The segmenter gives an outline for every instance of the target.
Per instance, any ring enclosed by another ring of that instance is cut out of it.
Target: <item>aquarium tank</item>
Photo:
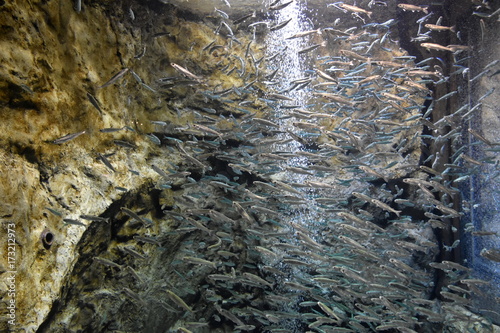
[[[342,1],[304,0],[32,0],[28,1],[0,1],[1,223],[1,332],[45,333],[82,332],[206,333],[211,332],[302,333],[419,332],[500,332],[500,169],[499,165],[500,137],[500,5],[489,0],[346,0]]]

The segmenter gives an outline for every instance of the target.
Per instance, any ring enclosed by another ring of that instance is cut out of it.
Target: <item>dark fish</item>
[[[287,20],[283,22],[282,22],[270,27],[270,31],[275,31],[281,29],[287,25],[292,19],[293,18],[291,18]]]
[[[100,107],[99,103],[95,97],[91,94],[87,92],[87,96],[92,105],[100,112],[102,113],[102,109]]]
[[[122,268],[122,265],[120,265],[108,259],[99,257],[94,257],[93,260],[99,263],[110,267],[114,267],[120,269]]]
[[[148,223],[138,215],[136,213],[125,207],[122,207],[121,210],[130,217],[136,220],[146,226],[148,225]]]
[[[269,7],[269,10],[279,10],[284,8],[291,4],[294,1],[292,0],[291,1],[283,3],[284,4],[277,4]]]
[[[256,16],[256,12],[254,10],[253,12],[245,15],[237,19],[233,20],[233,24],[236,24],[234,25],[241,23],[247,19],[251,17],[255,17]]]
[[[133,237],[136,241],[141,242],[153,244],[158,246],[162,246],[161,245],[160,241],[156,238],[155,237],[141,236],[135,236]]]
[[[127,148],[133,149],[138,148],[135,145],[126,141],[120,140],[114,140],[113,142],[117,145],[122,147]]]
[[[110,133],[120,131],[124,129],[123,127],[121,128],[104,128],[99,130],[100,132],[105,133]]]
[[[192,308],[187,305],[180,297],[170,290],[166,290],[168,297],[177,305],[185,310],[190,312],[194,312]]]
[[[109,218],[104,218],[99,216],[89,215],[80,215],[80,218],[91,221],[100,222],[106,222],[106,224],[109,220]]]
[[[309,52],[321,46],[326,46],[326,42],[322,42],[322,43],[315,44],[311,46],[305,48],[298,51],[298,54],[304,54]]]
[[[100,156],[98,157],[111,171],[116,172],[116,171],[110,162],[104,155],[98,154]]]

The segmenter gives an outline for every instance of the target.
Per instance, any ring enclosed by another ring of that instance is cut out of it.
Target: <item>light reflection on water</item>
[[[292,81],[308,77],[305,65],[310,57],[316,56],[314,52],[299,55],[299,51],[314,44],[311,37],[295,38],[289,39],[289,37],[301,32],[314,29],[305,13],[306,5],[303,1],[294,1],[293,3],[281,10],[270,14],[274,16],[273,25],[292,19],[284,28],[269,32],[266,38],[267,52],[266,56],[273,56],[277,51],[281,54],[268,64],[270,69],[280,68],[276,79],[279,83],[270,88],[293,99],[293,101],[283,101],[275,104],[274,109],[276,121],[280,126],[280,132],[292,131],[297,134],[297,129],[293,124],[293,117],[287,117],[288,109],[281,107],[289,105],[297,105],[305,109],[311,96],[311,90],[310,85],[300,90],[295,89],[289,90]],[[306,201],[304,205],[295,206],[292,213],[289,217],[290,222],[309,227],[316,225],[322,219],[321,212],[314,200],[313,194],[325,192],[321,190],[315,190],[305,187],[296,189],[301,192]],[[287,167],[306,167],[312,163],[306,156],[296,155],[281,163],[282,172],[275,176],[282,182],[304,184],[307,180],[322,181],[318,177],[287,171]],[[276,144],[271,148],[277,152],[289,152],[294,153],[304,150],[299,142],[292,140],[282,144]],[[278,136],[282,139],[290,138],[284,133]]]

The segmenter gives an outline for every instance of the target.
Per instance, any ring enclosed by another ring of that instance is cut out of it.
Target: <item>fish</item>
[[[277,128],[281,127],[277,124],[273,122],[266,119],[259,118],[257,117],[253,117],[252,120],[253,121],[257,122],[264,125],[276,128]]]
[[[253,12],[246,14],[234,20],[233,19],[233,24],[236,25],[241,23],[247,19],[251,17],[256,17],[256,11],[253,11]]]
[[[237,325],[233,328],[236,330],[249,331],[253,331],[256,327],[255,325]]]
[[[494,143],[487,139],[482,135],[478,133],[478,132],[471,128],[467,128],[468,132],[472,135],[477,139],[481,141],[487,145],[489,146],[498,145],[499,145],[498,143]]]
[[[444,298],[451,300],[460,304],[468,304],[472,301],[469,299],[467,299],[467,298],[453,293],[441,290],[440,293]]]
[[[104,265],[107,266],[116,268],[121,269],[122,269],[123,266],[116,263],[110,260],[105,258],[99,257],[95,256],[97,257],[93,257],[93,259],[94,261]]]
[[[341,49],[340,52],[342,55],[356,59],[366,62],[371,62],[371,59],[358,54],[355,52],[348,50]]]
[[[255,221],[246,211],[239,202],[233,201],[232,204],[233,206],[236,210],[245,220],[251,224],[253,224]]]
[[[129,70],[129,68],[124,68],[110,78],[107,82],[97,88],[100,89],[101,89],[106,87],[114,83],[119,79],[125,75]]]
[[[193,333],[192,331],[188,329],[183,327],[179,327],[177,330],[179,331],[177,332],[189,333]]]
[[[283,100],[294,101],[294,99],[284,95],[275,93],[268,93],[267,97],[271,99]]]
[[[120,140],[113,140],[114,143],[119,146],[130,149],[136,149],[137,147],[137,146],[133,144],[126,141]]]
[[[74,0],[74,10],[78,13],[80,13],[82,8],[82,0]]]
[[[247,272],[243,272],[242,275],[244,279],[250,281],[259,285],[265,285],[263,286],[273,287],[273,284],[254,274]]]
[[[109,218],[106,218],[98,216],[90,215],[86,215],[82,214],[82,215],[78,216],[83,219],[95,222],[104,222],[108,223],[109,222]]]
[[[452,27],[438,25],[430,24],[425,24],[424,26],[429,29],[431,30],[438,31],[447,31],[456,32],[456,27],[454,26],[450,26]]]
[[[271,31],[275,31],[279,30],[283,28],[290,22],[291,22],[292,18],[289,19],[284,21],[276,24],[277,25],[270,26],[269,29]]]
[[[161,141],[156,135],[152,134],[145,134],[147,138],[148,137],[154,144],[155,142],[155,144],[160,146],[161,145]]]
[[[59,138],[52,141],[55,144],[60,144],[65,143],[78,137],[86,133],[86,132],[84,129],[83,131],[75,133],[69,134]]]
[[[406,11],[417,12],[424,12],[425,14],[429,14],[428,11],[428,7],[424,7],[408,4],[399,4],[396,6]]]
[[[192,126],[195,128],[200,130],[217,136],[222,140],[222,133],[219,132],[210,128],[211,127],[201,125],[199,124],[193,124]]]
[[[170,175],[168,174],[160,168],[159,167],[155,165],[151,165],[152,169],[156,172],[162,177],[167,180],[171,179],[170,178]]]
[[[422,43],[419,45],[429,50],[430,49],[441,51],[447,51],[454,52],[454,50],[448,46],[444,46],[434,43]]]
[[[276,180],[274,180],[273,183],[278,186],[281,190],[292,193],[300,195],[302,194],[301,192],[295,189],[291,186],[283,182]]]
[[[64,223],[69,224],[81,226],[85,226],[86,227],[87,225],[77,220],[68,218],[64,218],[63,221]]]
[[[159,240],[155,237],[147,236],[139,236],[137,235],[133,237],[136,241],[141,242],[153,244],[159,246],[161,246],[161,244]]]
[[[61,217],[64,215],[60,212],[56,210],[49,207],[44,207],[48,210],[53,214],[56,216]]]
[[[172,291],[167,289],[166,292],[168,297],[178,306],[189,312],[193,313],[195,311],[184,302],[181,298]]]
[[[87,97],[93,106],[101,113],[103,113],[102,108],[101,110],[100,104],[95,97],[91,94],[87,92]]]
[[[317,304],[328,316],[336,320],[336,323],[340,323],[342,320],[334,311],[325,304],[319,301],[318,300]]]
[[[371,174],[377,177],[382,179],[386,182],[388,182],[388,177],[377,171],[367,166],[360,165],[358,168],[366,173]]]
[[[137,258],[142,259],[146,259],[147,257],[145,255],[141,254],[132,248],[133,247],[127,246],[123,246],[121,249],[125,252]]]
[[[480,251],[480,255],[485,258],[492,261],[496,262],[500,262],[500,250],[495,248],[489,249],[484,248]]]
[[[217,311],[218,312],[223,316],[225,317],[234,323],[239,326],[244,326],[245,324],[236,316],[231,312],[225,309],[221,308],[219,304],[215,303],[214,306]]]
[[[110,162],[105,155],[101,155],[99,152],[98,156],[98,160],[99,158],[105,165],[107,167],[113,172],[117,172],[116,171]]]
[[[255,205],[250,206],[251,210],[259,212],[267,215],[274,216],[279,216],[279,213],[275,211],[274,210],[259,206]]]
[[[350,5],[343,3],[339,3],[337,6],[347,11],[349,11],[355,13],[362,13],[366,14],[369,18],[371,18],[372,12],[358,7],[356,6]]]
[[[215,6],[214,8],[215,12],[216,12],[224,18],[227,19],[229,19],[229,15],[225,12],[216,8]]]
[[[279,10],[284,8],[288,6],[292,3],[293,3],[293,0],[280,4],[271,5],[269,8],[269,10]]]
[[[309,186],[315,188],[321,188],[336,189],[337,187],[333,185],[325,183],[314,181],[306,181],[303,183],[307,186]],[[297,193],[300,194],[300,192]]]
[[[337,80],[329,75],[325,72],[322,71],[318,69],[315,69],[315,71],[318,75],[319,76],[324,79],[335,83],[337,82]]]
[[[182,259],[183,261],[188,263],[195,264],[203,265],[211,267],[214,269],[218,268],[217,267],[217,264],[215,263],[201,258],[188,256],[184,256]]]
[[[357,192],[352,192],[352,195],[359,199],[363,200],[367,202],[370,202],[372,198],[364,194]]]
[[[307,36],[314,34],[322,35],[321,29],[314,29],[316,30],[311,30],[300,32],[288,37],[285,38],[288,39],[292,39],[299,38]]]
[[[312,45],[303,49],[300,50],[296,53],[300,54],[304,54],[309,52],[321,46],[322,47],[324,47],[328,44],[325,41],[324,42]]]
[[[105,133],[110,133],[120,131],[124,129],[124,127],[120,127],[122,128],[103,128],[99,130],[100,132]]]
[[[144,45],[142,49],[139,53],[134,56],[135,59],[140,59],[145,55],[146,51],[146,45]]]
[[[147,222],[134,212],[129,209],[125,207],[121,207],[121,211],[125,213],[127,215],[133,219],[134,219],[139,222],[140,222],[145,226],[149,226],[149,224]]]
[[[322,97],[341,104],[350,105],[354,105],[354,103],[350,100],[342,96],[336,94],[330,93],[317,92],[313,92],[314,97],[315,96]]]
[[[203,78],[194,74],[185,68],[173,62],[169,64],[178,72],[182,75],[186,77],[195,81],[199,82],[199,83],[203,81]]]

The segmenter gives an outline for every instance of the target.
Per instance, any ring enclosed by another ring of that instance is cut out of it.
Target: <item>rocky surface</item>
[[[86,226],[64,224],[63,219],[79,219],[80,214],[99,215],[124,194],[116,186],[126,187],[128,192],[143,186],[148,177],[157,178],[156,174],[142,163],[135,163],[156,152],[156,146],[140,133],[149,126],[150,109],[138,105],[152,104],[153,97],[143,90],[129,98],[138,88],[133,81],[101,89],[97,88],[125,66],[133,65],[135,56],[141,49],[139,32],[125,26],[117,16],[128,19],[123,13],[113,12],[106,5],[88,4],[78,14],[72,7],[72,2],[28,2],[25,6],[11,3],[3,3],[0,10],[2,24],[0,77],[1,97],[2,188],[2,224],[5,229],[10,222],[15,222],[16,237],[16,326],[31,332],[35,331],[48,314],[79,255],[75,250],[90,222],[81,220]],[[52,247],[45,249],[40,238],[45,229],[50,230],[54,237]],[[85,130],[81,136],[65,143],[55,144],[54,139]],[[114,154],[108,158],[117,172],[112,171],[98,159],[99,154]],[[122,148],[112,143],[119,139],[134,143],[135,149]],[[112,133],[102,133],[98,129],[129,126],[129,130]],[[88,93],[100,102],[100,111],[89,102]],[[129,168],[140,172],[145,178],[134,177]],[[2,238],[2,252],[6,247],[6,239]],[[6,258],[2,257],[3,268],[7,268]],[[6,322],[2,320],[2,330],[6,328]],[[56,215],[47,209],[55,209]],[[5,284],[1,292],[5,296]]]

